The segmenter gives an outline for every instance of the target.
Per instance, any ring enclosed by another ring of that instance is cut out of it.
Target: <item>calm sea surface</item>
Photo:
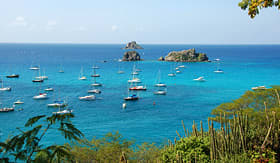
[[[72,122],[89,138],[95,136],[100,137],[109,132],[119,131],[126,138],[133,139],[137,142],[152,142],[161,143],[176,136],[176,130],[182,133],[181,120],[184,120],[186,126],[190,129],[193,121],[204,121],[205,128],[212,109],[224,102],[228,102],[237,98],[252,87],[262,85],[270,86],[280,84],[280,45],[157,45],[143,45],[144,50],[139,50],[141,57],[146,60],[137,63],[116,61],[123,56],[124,50],[120,49],[125,45],[107,45],[43,44],[0,44],[0,75],[8,75],[14,73],[20,74],[20,79],[10,79],[4,78],[4,85],[13,87],[11,92],[0,92],[0,102],[5,106],[12,106],[13,102],[19,99],[26,103],[17,107],[25,110],[8,113],[0,113],[0,140],[4,140],[16,132],[16,127],[22,127],[28,118],[42,114],[51,115],[56,109],[45,106],[58,98],[67,100],[70,108],[74,110],[75,117]],[[187,67],[175,77],[168,77],[167,74],[179,64],[155,61],[160,57],[167,55],[169,51],[187,49],[195,47],[197,51],[206,53],[210,59],[221,58],[220,68],[224,70],[225,74],[216,74],[212,71],[217,70],[217,63],[183,63]],[[134,64],[141,70],[139,77],[148,90],[144,92],[139,92],[140,100],[133,102],[127,102],[127,109],[122,109],[123,98],[128,95],[127,86],[127,81],[131,76],[132,69]],[[87,91],[91,82],[90,78],[92,64],[101,68],[96,71],[102,76],[96,80],[103,84],[102,91],[95,101],[79,101],[78,97],[87,95]],[[167,83],[167,96],[159,96],[153,95],[154,85],[157,80],[159,69],[161,73],[161,81]],[[41,84],[31,82],[37,72],[28,69],[32,65],[40,65],[42,73],[50,78]],[[55,142],[60,144],[65,142],[58,132],[50,132],[43,141],[47,143]],[[48,94],[49,100],[33,100],[32,97],[48,87],[52,87],[56,90]],[[89,79],[85,81],[78,80],[82,66],[84,75]],[[196,82],[192,80],[203,75],[207,82]],[[61,66],[66,73],[58,73]],[[116,74],[120,70],[124,70],[125,74]],[[100,62],[106,60],[107,62]]]

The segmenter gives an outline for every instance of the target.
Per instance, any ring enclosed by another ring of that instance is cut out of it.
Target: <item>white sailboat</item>
[[[170,70],[171,72],[167,75],[170,77],[175,77],[176,75],[177,74],[173,72],[173,70],[172,66],[173,68],[172,64]]]
[[[155,91],[154,92],[155,95],[166,95],[167,93],[167,89],[166,88],[164,89],[159,89]]]
[[[15,108],[14,104],[12,107],[3,107],[3,105],[1,102],[0,105],[1,103],[0,112],[1,113],[13,112],[14,110],[14,106]]]
[[[32,66],[32,63],[31,66],[29,69],[32,70],[40,70],[40,66],[34,65],[36,66]]]
[[[93,69],[93,75],[92,73],[91,77],[101,77],[99,76],[101,75],[96,73],[96,69]]]
[[[60,73],[64,73],[64,70],[61,64],[60,63],[60,67],[58,72]]]
[[[216,73],[223,73],[225,72],[221,69],[220,68],[220,63],[218,61],[217,65],[217,69],[213,72]]]
[[[44,90],[46,91],[54,91],[54,88],[49,87]]]
[[[37,78],[35,79],[44,80],[48,80],[48,76],[45,75],[45,69],[44,71],[44,75],[42,76],[35,77]]]
[[[132,74],[132,79],[130,79],[129,78],[128,83],[141,83],[141,80],[140,79],[135,77],[135,73],[134,74],[133,72],[135,72],[135,64],[134,65]]]
[[[255,90],[262,90],[269,89],[265,86],[256,86],[258,87],[253,87],[250,89]]]
[[[40,69],[38,72],[38,76],[34,76],[36,77],[31,81],[34,82],[44,82],[44,80],[41,76],[40,73]]]
[[[56,101],[52,102],[54,103],[48,104],[46,105],[49,107],[66,107],[67,106],[67,102],[62,100],[58,100]]]
[[[41,84],[39,90],[39,95],[37,95],[33,96],[33,99],[36,100],[43,100],[48,99],[47,93],[40,93],[41,88]]]
[[[79,75],[79,80],[86,80],[87,79],[83,74],[83,67],[81,67],[80,76]]]
[[[162,83],[161,80],[161,73],[159,69],[158,76],[155,86],[158,87],[166,87],[166,84]]]
[[[11,91],[11,87],[4,87],[4,85],[3,76],[1,81],[3,82],[1,82],[2,84],[1,83],[2,87],[0,89],[0,91]]]

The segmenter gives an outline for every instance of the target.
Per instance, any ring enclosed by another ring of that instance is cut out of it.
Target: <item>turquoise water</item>
[[[125,52],[121,49],[125,45],[81,45],[33,44],[0,44],[0,74],[5,75],[16,73],[21,74],[19,79],[4,79],[4,85],[13,87],[11,92],[0,92],[0,101],[6,106],[11,106],[18,98],[26,103],[17,107],[25,110],[0,114],[0,140],[4,140],[10,135],[16,132],[15,128],[23,126],[25,121],[30,117],[42,114],[50,115],[58,109],[45,107],[49,103],[60,97],[68,100],[69,108],[74,109],[75,117],[72,122],[89,138],[95,136],[99,137],[109,132],[118,131],[126,138],[133,139],[138,143],[145,142],[152,142],[161,143],[176,136],[176,130],[183,131],[180,120],[184,120],[186,126],[190,129],[193,120],[198,122],[202,120],[206,126],[208,117],[212,109],[224,102],[228,102],[238,97],[253,86],[264,85],[278,85],[280,78],[279,70],[280,66],[279,45],[161,45],[142,45],[146,49],[138,51],[146,61],[137,62],[136,67],[142,70],[139,76],[148,89],[146,92],[139,92],[140,101],[128,102],[125,111],[121,108],[124,98],[127,94],[127,83],[134,64],[133,62],[116,62]],[[216,69],[217,63],[183,63],[186,67],[182,73],[173,78],[167,76],[171,68],[177,66],[173,63],[156,61],[160,56],[164,56],[172,50],[181,50],[195,47],[198,51],[207,53],[209,59],[222,58],[220,66],[225,72],[224,74],[216,74],[212,72]],[[89,88],[91,68],[94,63],[101,68],[96,71],[102,76],[97,80],[103,84],[102,92],[95,101],[79,101],[77,97],[86,95]],[[34,72],[28,69],[31,65],[40,64],[42,69],[50,79],[41,84],[31,82]],[[161,80],[168,85],[166,96],[157,96],[153,95],[155,81],[159,70],[161,71]],[[38,101],[32,99],[33,96],[38,94],[39,90],[50,86],[56,90],[49,94],[50,99]],[[55,132],[51,132],[43,141],[47,143],[64,143],[64,139]],[[84,81],[77,80],[82,66],[88,79]],[[193,81],[193,79],[203,75],[207,81],[202,83]],[[66,73],[57,73],[61,64]],[[116,74],[119,69],[125,71],[125,74]],[[100,62],[106,60],[107,62]]]

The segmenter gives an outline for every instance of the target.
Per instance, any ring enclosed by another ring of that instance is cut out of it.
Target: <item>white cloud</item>
[[[118,30],[118,26],[117,25],[113,25],[111,28],[113,32],[117,31]]]
[[[49,21],[48,21],[46,26],[46,30],[49,31],[53,30],[57,24],[57,22],[52,20],[51,20]]]
[[[20,16],[16,17],[16,18],[12,23],[13,26],[19,26],[24,27],[28,26],[28,23],[23,16]]]

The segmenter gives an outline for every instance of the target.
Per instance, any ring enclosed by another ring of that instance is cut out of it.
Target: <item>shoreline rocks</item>
[[[195,49],[191,49],[179,51],[173,51],[169,53],[168,54],[166,57],[161,57],[157,60],[161,61],[165,61],[182,62],[209,62],[209,60],[206,54],[204,53],[196,53]]]

